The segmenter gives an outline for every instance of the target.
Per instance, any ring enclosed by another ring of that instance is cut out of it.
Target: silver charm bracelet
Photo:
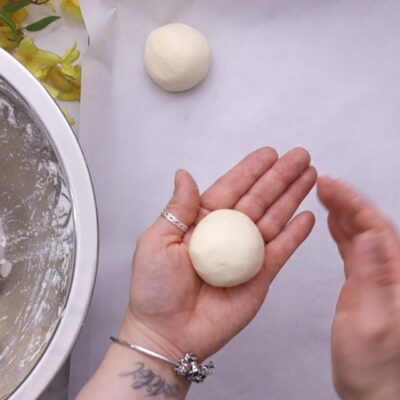
[[[177,362],[173,361],[166,357],[136,344],[130,343],[112,336],[109,338],[115,343],[159,360],[163,361],[172,365],[175,373],[179,376],[188,379],[190,382],[201,383],[210,375],[215,366],[212,360],[205,365],[198,363],[198,357],[193,353],[187,353]]]

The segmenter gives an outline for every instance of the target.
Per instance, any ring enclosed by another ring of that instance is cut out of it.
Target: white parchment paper
[[[259,146],[273,145],[281,152],[300,144],[310,150],[314,164],[321,172],[346,178],[365,192],[396,221],[400,222],[398,208],[400,171],[398,158],[400,118],[400,3],[396,0],[280,0],[256,0],[249,2],[234,0],[193,1],[185,0],[81,0],[92,44],[85,60],[80,137],[92,173],[99,206],[101,234],[99,274],[90,313],[72,357],[70,392],[71,399],[96,367],[109,343],[108,336],[116,331],[128,300],[130,264],[136,238],[158,215],[171,194],[174,171],[182,167],[190,171],[203,189],[245,155]],[[325,213],[312,193],[304,205],[316,213],[318,220],[313,234],[286,266],[271,288],[267,301],[253,322],[214,357],[218,367],[212,378],[192,389],[189,399],[320,400],[336,399],[330,377],[329,333],[335,302],[343,279],[341,263],[327,230]],[[151,30],[163,24],[177,21],[187,23],[202,31],[209,39],[213,52],[212,68],[208,77],[200,86],[186,93],[173,94],[162,91],[148,79],[143,66],[143,44]]]

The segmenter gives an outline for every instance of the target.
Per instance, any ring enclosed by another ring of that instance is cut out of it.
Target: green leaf
[[[5,5],[2,9],[3,12],[9,14],[11,14],[30,4],[30,1],[28,0],[18,0],[20,1],[11,2]]]
[[[16,25],[9,16],[5,13],[1,11],[0,12],[0,19],[1,19],[9,26],[12,31],[14,38],[14,40],[17,40],[18,36],[18,30]]]
[[[45,28],[53,22],[61,18],[58,16],[48,16],[33,23],[23,28],[31,32],[34,32],[39,31]]]

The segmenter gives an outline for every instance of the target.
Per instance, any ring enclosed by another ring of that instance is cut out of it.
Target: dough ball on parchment
[[[189,246],[189,252],[192,263],[197,273],[203,280],[211,285],[219,287],[229,287],[238,285],[247,281],[256,275],[260,270],[264,262],[265,248],[263,237],[254,222],[245,214],[234,210],[222,209],[210,213],[197,225],[193,232]]]
[[[175,92],[185,91],[192,88],[201,82],[207,74],[209,69],[211,58],[211,51],[206,37],[201,33],[195,29],[185,24],[179,23],[172,23],[158,28],[151,32],[147,40],[145,47],[145,67],[149,75],[159,86],[168,91]]]

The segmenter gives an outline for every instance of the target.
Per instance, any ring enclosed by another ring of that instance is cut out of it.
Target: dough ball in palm
[[[261,270],[264,261],[265,247],[263,237],[255,224],[246,214],[233,210],[223,209],[212,212],[202,219],[193,232],[189,246],[189,252],[192,263],[197,273],[203,280],[211,285],[219,287],[229,287],[238,285],[251,279]]]

